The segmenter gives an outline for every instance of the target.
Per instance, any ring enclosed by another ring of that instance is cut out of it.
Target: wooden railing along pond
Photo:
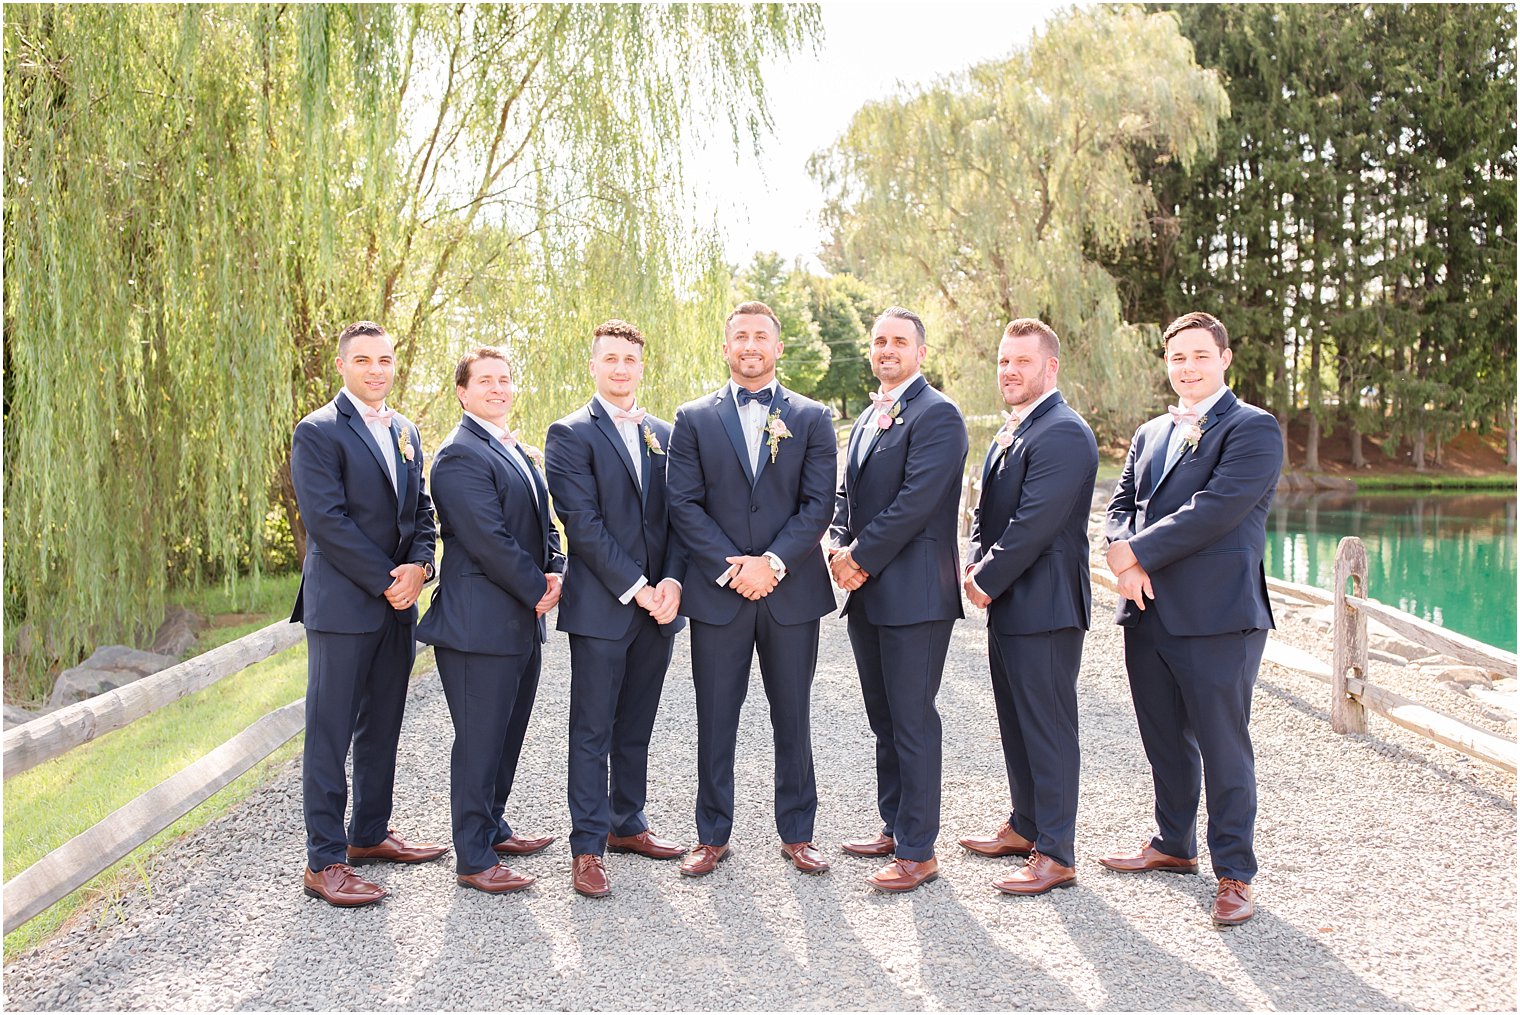
[[[1410,639],[1468,663],[1513,675],[1517,656],[1441,628],[1366,598],[1366,552],[1357,538],[1341,541],[1337,556],[1335,592],[1269,579],[1269,588],[1302,601],[1335,606],[1333,661],[1328,665],[1310,654],[1274,640],[1268,642],[1267,659],[1332,684],[1331,724],[1340,733],[1365,733],[1369,710],[1411,730],[1514,773],[1517,744],[1369,683],[1366,622],[1370,616]],[[3,885],[4,933],[10,933],[133,851],[275,751],[304,728],[304,698],[274,710],[219,747],[60,846]],[[5,732],[2,761],[6,779],[103,735],[296,644],[306,636],[302,625],[279,621],[242,638],[126,686],[64,708]],[[1107,569],[1093,567],[1094,579],[1112,590],[1116,583]]]

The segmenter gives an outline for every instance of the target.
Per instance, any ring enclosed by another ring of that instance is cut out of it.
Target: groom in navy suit
[[[1097,445],[1088,424],[1065,402],[1057,388],[1060,346],[1056,333],[1040,320],[1024,318],[1008,324],[998,350],[998,382],[1006,405],[1005,423],[990,446],[982,470],[983,484],[970,542],[964,587],[971,604],[987,610],[989,660],[994,698],[1013,805],[1008,818],[990,837],[960,839],[966,849],[989,856],[1028,855],[1028,864],[992,884],[1002,892],[1019,895],[1039,894],[1075,882],[1075,829],[1080,767],[1076,687],[1091,604],[1087,524],[1098,463]]]
[[[1210,314],[1195,312],[1176,319],[1163,334],[1168,377],[1180,403],[1136,430],[1120,480],[1106,511],[1107,563],[1117,577],[1120,600],[1116,621],[1124,627],[1126,664],[1141,738],[1152,768],[1158,834],[1136,850],[1099,858],[1104,866],[1120,872],[1196,872],[1200,780],[1205,777],[1210,855],[1218,882],[1212,917],[1219,926],[1243,923],[1255,913],[1250,883],[1258,868],[1253,843],[1257,799],[1253,751],[1248,729],[1252,692],[1272,620],[1263,565],[1266,520],[1284,459],[1281,432],[1273,415],[1237,400],[1224,381],[1232,357],[1226,327]]]
[[[361,320],[342,329],[335,364],[345,384],[333,401],[305,417],[295,429],[291,457],[292,481],[308,539],[301,583],[291,620],[306,625],[308,654],[303,790],[308,859],[303,881],[305,893],[335,906],[359,906],[379,901],[387,892],[356,874],[352,865],[382,862],[420,863],[441,856],[447,848],[429,842],[409,843],[389,827],[396,755],[409,676],[415,656],[416,599],[423,583],[433,577],[435,527],[432,506],[425,488],[420,438],[416,426],[384,405],[394,381],[394,346],[381,325]],[[353,755],[353,808],[346,834],[343,825],[348,786],[344,768],[351,744]]]
[[[726,320],[723,353],[731,374],[729,384],[678,409],[671,436],[667,477],[671,518],[689,557],[680,611],[692,621],[691,647],[698,728],[697,846],[681,866],[683,876],[709,875],[728,854],[733,820],[734,762],[740,711],[757,651],[774,733],[776,823],[784,855],[800,872],[821,873],[829,867],[812,843],[817,796],[810,736],[810,693],[817,659],[819,619],[835,607],[821,543],[831,517],[837,453],[830,409],[783,388],[775,381],[776,361],[782,350],[779,321],[763,302],[740,303]]]
[[[678,615],[685,558],[672,536],[667,507],[665,476],[670,425],[635,405],[644,367],[644,335],[630,323],[612,319],[595,328],[589,365],[597,393],[587,405],[550,425],[545,445],[545,466],[549,487],[568,542],[568,562],[557,627],[568,633],[571,652],[568,794],[571,815],[572,887],[583,896],[600,898],[611,891],[603,860],[604,849],[667,860],[685,854],[685,847],[654,835],[645,817],[649,744],[676,633],[686,625]]]
[[[500,350],[486,347],[465,354],[456,366],[456,395],[464,411],[459,425],[440,447],[431,472],[445,550],[439,587],[418,630],[418,640],[432,644],[455,733],[450,765],[451,811],[458,884],[484,892],[501,893],[524,889],[536,880],[497,861],[500,855],[530,855],[548,846],[554,838],[517,836],[504,815],[538,685],[546,614],[558,601],[565,562],[550,515],[548,492],[533,460],[538,452],[521,443],[507,425],[516,392],[511,366]]]
[[[867,877],[868,885],[886,891],[907,892],[938,876],[935,847],[940,821],[942,728],[935,704],[953,625],[963,615],[959,585],[958,497],[968,446],[964,420],[956,405],[929,385],[919,369],[927,353],[923,321],[910,310],[892,306],[873,323],[869,352],[871,367],[881,387],[852,429],[830,537],[830,567],[837,584],[848,592],[844,609],[868,718],[876,740],[877,802],[883,825],[879,835],[843,843],[845,852],[860,856],[896,856],[886,866]]]

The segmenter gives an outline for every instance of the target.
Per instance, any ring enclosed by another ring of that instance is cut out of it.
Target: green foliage
[[[631,319],[651,335],[651,407],[664,411],[722,373],[715,353],[729,282],[713,234],[686,226],[680,161],[687,139],[754,145],[769,122],[759,68],[805,44],[820,28],[812,5],[302,5],[17,6],[4,17],[4,425],[7,625],[34,624],[36,648],[7,667],[13,677],[73,661],[99,641],[134,637],[161,613],[166,588],[256,569],[271,501],[284,510],[295,554],[305,547],[288,473],[289,433],[298,418],[334,395],[333,337],[347,320],[378,319],[397,337],[398,381],[392,401],[420,424],[432,447],[458,418],[448,377],[461,350],[483,342],[506,343],[521,365],[520,428],[536,434],[585,391],[590,327],[611,315]]]
[[[819,336],[830,351],[829,368],[814,390],[815,397],[832,403],[837,400],[841,417],[848,419],[864,411],[868,393],[878,387],[869,364],[868,348],[871,327],[877,315],[886,305],[877,299],[866,284],[844,272],[824,278],[813,276],[807,280],[810,310],[819,328]]]
[[[736,278],[736,301],[758,300],[768,305],[776,315],[781,326],[783,352],[777,364],[778,379],[789,388],[811,397],[828,370],[832,352],[821,336],[818,323],[814,320],[810,303],[810,288],[805,274],[798,266],[788,271],[779,255],[773,252],[761,252],[756,254],[750,266]]]
[[[831,196],[826,212],[835,229],[827,266],[857,274],[908,305],[921,305],[945,345],[936,359],[948,390],[972,413],[998,408],[995,386],[987,382],[1002,327],[1015,317],[1042,316],[1063,338],[1061,388],[1100,431],[1125,432],[1153,406],[1160,373],[1147,346],[1153,331],[1125,324],[1113,278],[1091,257],[1091,250],[1119,250],[1148,232],[1156,201],[1137,164],[1138,153],[1158,153],[1185,166],[1213,151],[1217,121],[1229,108],[1217,74],[1198,68],[1174,18],[1122,7],[1082,10],[1063,16],[1009,59],[987,63],[912,95],[867,104],[857,113],[843,138],[811,162],[811,170]]]
[[[1167,4],[1205,66],[1217,68],[1228,81],[1232,117],[1221,125],[1218,155],[1192,170],[1154,160],[1145,165],[1160,202],[1151,233],[1141,244],[1111,258],[1128,307],[1143,308],[1161,320],[1193,308],[1218,313],[1239,339],[1232,383],[1243,396],[1286,417],[1306,406],[1312,414],[1310,457],[1318,429],[1344,422],[1360,432],[1407,438],[1419,449],[1470,423],[1513,423],[1515,384],[1515,10],[1510,5]]]

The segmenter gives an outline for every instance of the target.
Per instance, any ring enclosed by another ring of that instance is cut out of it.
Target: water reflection
[[[1484,494],[1434,494],[1428,495],[1319,493],[1278,495],[1269,520],[1266,565],[1271,576],[1328,589],[1333,584],[1335,550],[1341,537],[1357,535],[1367,546],[1370,596],[1425,619],[1511,651],[1516,649],[1516,503],[1513,497]]]

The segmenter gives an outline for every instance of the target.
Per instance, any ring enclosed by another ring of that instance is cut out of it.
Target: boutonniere
[[[410,440],[410,432],[403,428],[398,437],[398,449],[405,461],[410,462],[414,461],[414,450]]]
[[[778,408],[772,411],[761,431],[768,435],[767,440],[770,452],[770,461],[774,464],[777,458],[780,440],[789,438],[793,436],[780,416],[780,409]]]
[[[904,421],[898,417],[902,410],[902,401],[894,403],[889,412],[885,412],[878,415],[875,422],[880,431],[885,431],[895,424],[900,426]]]
[[[642,429],[643,441],[653,455],[664,455],[665,453],[658,440],[656,435],[650,426],[646,423]]]
[[[1208,422],[1207,416],[1202,416],[1196,422],[1189,424],[1183,431],[1181,439],[1186,451],[1195,451],[1200,443],[1204,428]]]
[[[519,443],[518,448],[533,464],[537,468],[542,472],[543,466],[543,453],[540,448],[523,443]]]

